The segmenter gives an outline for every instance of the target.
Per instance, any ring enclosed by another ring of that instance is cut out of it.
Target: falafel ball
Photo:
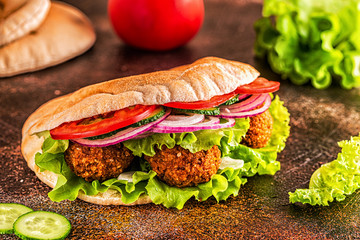
[[[220,166],[221,160],[221,152],[216,145],[207,151],[203,150],[192,154],[189,150],[185,149],[178,145],[170,149],[163,145],[161,150],[157,149],[156,153],[153,157],[145,156],[144,157],[149,163],[153,171],[157,173],[158,178],[165,182],[169,185],[179,187],[195,186],[201,183],[210,181],[211,177],[216,173]]]
[[[83,146],[77,143],[70,142],[68,148],[65,153],[65,158],[66,162],[70,168],[76,175],[81,177],[90,182],[94,180],[104,181],[105,180],[116,177],[126,169],[130,164],[134,158],[134,156],[130,150],[125,147],[122,143],[105,147],[89,147]]]
[[[260,148],[265,147],[268,143],[270,139],[272,132],[273,123],[273,119],[269,111],[270,110],[268,110],[263,113],[252,117],[250,117],[250,126],[247,132],[245,137],[243,138],[241,143],[249,147],[254,148]]]

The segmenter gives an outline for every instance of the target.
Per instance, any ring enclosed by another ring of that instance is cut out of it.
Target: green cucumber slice
[[[164,111],[166,110],[162,107],[157,110],[154,111],[149,117],[139,121],[131,125],[131,127],[139,127],[141,126],[149,123],[155,121],[164,115],[166,111]]]
[[[239,100],[239,95],[237,95],[232,98],[228,100],[222,104],[220,105],[231,105],[238,102]]]
[[[181,109],[175,108],[175,110],[182,112],[187,112],[199,114],[208,115],[220,115],[220,109],[217,107],[212,107],[214,108],[202,109]]]
[[[162,107],[153,112],[149,117],[142,120],[126,127],[121,128],[111,132],[96,136],[88,137],[85,139],[91,140],[95,140],[107,138],[116,134],[117,133],[130,127],[139,127],[141,126],[149,123],[155,121],[164,115],[166,111],[164,111],[166,110]]]
[[[13,233],[13,225],[17,218],[22,215],[28,212],[33,211],[32,209],[23,205],[14,203],[0,203],[0,234],[9,234]]]
[[[14,224],[14,233],[19,237],[26,240],[33,239],[33,240],[40,239],[65,239],[68,234],[69,234],[71,229],[71,225],[67,218],[63,216],[53,212],[39,211],[33,211],[24,214],[17,219]]]

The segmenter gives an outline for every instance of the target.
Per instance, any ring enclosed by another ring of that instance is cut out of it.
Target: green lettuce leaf
[[[185,203],[192,197],[199,201],[204,201],[213,196],[217,201],[226,200],[230,195],[237,196],[241,186],[247,182],[247,179],[241,177],[241,172],[239,169],[235,170],[231,168],[227,168],[214,175],[210,181],[197,186],[191,187],[180,188],[169,186],[165,183],[160,181],[156,178],[151,179],[146,187],[148,194],[152,200],[156,204],[161,204],[167,207],[174,207],[180,209],[182,209]]]
[[[348,89],[360,86],[360,13],[357,0],[340,1],[336,0],[265,0],[263,8],[263,17],[254,23],[254,27],[256,32],[255,51],[256,56],[267,59],[274,72],[281,74],[282,78],[288,78],[294,83],[300,85],[311,82],[314,87],[320,89],[328,88],[334,79],[338,80],[343,88]]]
[[[343,201],[347,195],[350,195],[360,188],[360,134],[359,136],[353,137],[349,140],[342,141],[338,143],[342,150],[338,155],[336,160],[323,165],[312,174],[309,185],[309,189],[298,189],[293,193],[289,193],[291,203],[299,202],[301,203],[315,205],[328,206],[330,201],[331,202],[335,200],[339,201]]]
[[[58,180],[56,186],[49,194],[50,199],[58,202],[66,199],[75,200],[80,192],[91,196],[112,189],[119,191],[122,195],[121,200],[125,203],[131,203],[135,201],[143,194],[147,194],[155,204],[161,204],[165,206],[181,209],[188,200],[193,197],[201,202],[213,196],[217,201],[225,200],[231,195],[236,196],[241,186],[247,182],[247,178],[256,174],[275,174],[280,168],[280,164],[276,159],[278,154],[285,146],[285,142],[289,134],[289,113],[279,98],[275,97],[269,109],[274,118],[273,132],[268,145],[260,149],[252,149],[238,143],[249,128],[249,119],[239,119],[233,128],[214,130],[205,130],[192,133],[166,134],[155,134],[149,138],[140,140],[130,140],[125,142],[125,146],[132,150],[135,155],[140,156],[144,154],[151,155],[155,154],[155,148],[164,145],[171,148],[177,144],[193,152],[211,148],[214,144],[220,147],[223,157],[227,156],[227,160],[209,182],[193,187],[178,188],[169,186],[156,178],[156,173],[150,170],[146,161],[138,157],[130,168],[130,172],[121,175],[120,179],[110,179],[100,183],[99,181],[87,182],[74,174],[66,164],[63,153],[67,150],[68,140],[52,140],[49,134],[45,134],[46,138],[41,153],[36,153],[35,162],[42,171],[48,170],[58,174]]]

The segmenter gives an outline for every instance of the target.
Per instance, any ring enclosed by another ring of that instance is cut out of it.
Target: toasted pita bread
[[[207,100],[216,95],[222,95],[233,91],[239,86],[251,83],[259,76],[259,72],[249,65],[235,61],[231,61],[213,57],[208,57],[199,60],[189,65],[165,71],[161,71],[117,79],[88,86],[81,89],[71,94],[57,98],[47,103],[37,110],[28,120],[26,126],[26,130],[31,134],[52,129],[65,122],[74,121],[104,113],[113,111],[138,104],[149,105],[154,105],[163,104],[169,102],[190,102],[203,100]]]
[[[35,156],[36,152],[41,152],[41,146],[44,140],[43,138],[38,138],[34,133],[52,129],[65,122],[77,120],[88,117],[138,104],[150,105],[157,104],[163,104],[169,102],[189,102],[203,100],[207,100],[216,95],[222,95],[233,91],[239,86],[251,83],[260,75],[252,66],[243,63],[212,57],[208,57],[198,60],[192,64],[168,70],[133,76],[117,79],[85,87],[73,93],[53,99],[36,110],[26,121],[22,130],[23,135],[21,148],[23,155],[29,166],[37,175],[42,181],[51,187],[55,186],[57,177],[54,173],[48,172],[40,172],[38,168],[35,164]],[[100,195],[92,196],[87,196],[81,193],[79,198],[89,202],[100,204],[104,204],[125,205],[120,201],[121,195],[117,192],[112,190]],[[151,202],[150,198],[144,194],[139,200],[131,204],[143,204]]]
[[[24,36],[37,29],[44,20],[47,15],[50,8],[50,0],[0,0],[0,4],[2,5],[2,11],[0,8],[0,37],[0,46],[11,42]]]
[[[0,77],[12,76],[17,74],[39,70],[64,62],[83,53],[91,47],[95,41],[95,33],[90,21],[84,14],[77,9],[69,5],[58,2],[52,2],[50,10],[46,18],[37,30],[15,41],[0,47]]]

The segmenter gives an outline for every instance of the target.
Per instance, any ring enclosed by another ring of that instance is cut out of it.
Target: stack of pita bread
[[[90,21],[81,11],[69,5],[59,2],[52,2],[49,0],[0,0],[0,77],[7,77],[22,73],[35,71],[64,62],[87,51],[94,43],[96,38],[94,30]]]

